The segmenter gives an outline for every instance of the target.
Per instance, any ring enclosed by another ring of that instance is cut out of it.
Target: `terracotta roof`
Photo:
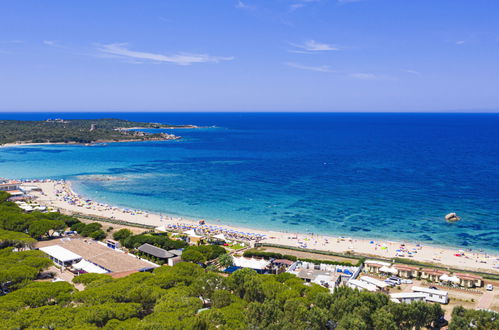
[[[392,267],[396,268],[398,270],[406,270],[411,271],[418,270],[418,267],[406,265],[397,264]]]
[[[109,273],[106,275],[110,275],[113,278],[121,278],[137,272],[139,272],[136,270],[130,270],[132,271],[116,272]]]
[[[372,262],[366,262],[365,265],[377,266],[382,267],[383,265],[378,263]]]
[[[458,278],[466,280],[482,280],[483,278],[481,276],[469,274],[460,273],[456,273],[458,274],[455,274]]]
[[[423,272],[430,275],[435,275],[440,276],[444,274],[448,274],[450,273],[441,270],[431,269],[423,269],[422,272]]]

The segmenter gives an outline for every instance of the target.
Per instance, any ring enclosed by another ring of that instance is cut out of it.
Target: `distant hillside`
[[[178,139],[178,137],[172,134],[158,133],[152,134],[131,130],[131,128],[187,128],[196,127],[190,125],[184,126],[137,122],[117,119],[90,119],[74,120],[51,119],[44,121],[28,121],[0,120],[0,145],[16,143],[22,144],[29,143],[81,143],[135,141]]]

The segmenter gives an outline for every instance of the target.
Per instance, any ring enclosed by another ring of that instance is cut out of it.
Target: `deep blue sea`
[[[95,118],[115,118],[176,124],[196,124],[206,128],[173,131],[183,140],[154,142],[122,143],[94,146],[31,146],[0,148],[0,177],[69,179],[74,181],[76,191],[95,200],[128,207],[249,227],[360,237],[405,240],[436,244],[499,250],[499,114],[386,114],[294,113],[70,113],[65,114],[43,113],[14,114],[2,113],[0,119]],[[444,215],[456,211],[462,220],[456,223],[446,223]],[[117,181],[97,181],[91,175],[108,175],[117,177]]]

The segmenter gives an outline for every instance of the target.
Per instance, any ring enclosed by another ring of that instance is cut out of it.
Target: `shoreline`
[[[495,267],[498,259],[496,254],[470,249],[464,250],[457,247],[441,246],[427,244],[423,245],[405,241],[395,241],[387,239],[371,239],[337,236],[286,232],[252,228],[248,228],[220,223],[210,223],[206,222],[206,226],[201,226],[197,220],[151,213],[140,210],[132,210],[109,205],[86,199],[74,192],[69,181],[49,181],[43,182],[36,182],[30,183],[41,188],[42,193],[36,193],[37,200],[56,209],[63,209],[70,213],[80,213],[86,215],[124,221],[131,223],[154,226],[177,227],[186,229],[193,228],[204,230],[209,229],[213,234],[220,233],[235,233],[248,234],[243,236],[254,242],[283,245],[285,246],[341,253],[351,252],[373,258],[379,257],[384,259],[403,258],[424,263],[428,263],[466,270],[490,272],[499,274],[499,269]]]
[[[130,139],[117,141],[113,140],[102,140],[94,141],[89,143],[71,142],[41,142],[37,143],[29,142],[23,143],[25,142],[17,143],[8,143],[0,145],[0,148],[4,148],[24,146],[52,145],[63,145],[86,146],[92,146],[100,144],[116,143],[137,142],[163,141],[178,140],[182,138],[180,136],[172,135],[175,137],[160,139],[147,139],[143,140],[135,139]]]

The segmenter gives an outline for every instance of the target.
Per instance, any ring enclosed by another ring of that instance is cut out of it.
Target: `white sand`
[[[421,262],[430,262],[455,268],[499,273],[499,269],[494,267],[499,264],[498,256],[476,251],[465,251],[462,256],[454,256],[463,251],[456,248],[441,247],[430,245],[418,246],[412,243],[381,240],[370,240],[351,238],[343,238],[318,235],[296,234],[256,229],[252,229],[216,224],[218,227],[222,227],[226,230],[233,230],[248,233],[255,233],[267,236],[260,242],[342,253],[349,251],[366,256],[389,258],[396,257],[398,249],[404,244],[401,257],[408,258],[408,252],[414,252],[410,258]],[[75,212],[126,221],[132,223],[144,224],[156,226],[180,224],[191,226],[198,226],[198,220],[168,217],[136,210],[132,211],[127,211],[111,206],[92,201],[87,203],[72,192],[68,182],[44,182],[34,184],[42,188],[42,193],[35,193],[40,203],[44,203],[49,206],[70,212]],[[76,204],[71,204],[63,199],[71,198]]]

